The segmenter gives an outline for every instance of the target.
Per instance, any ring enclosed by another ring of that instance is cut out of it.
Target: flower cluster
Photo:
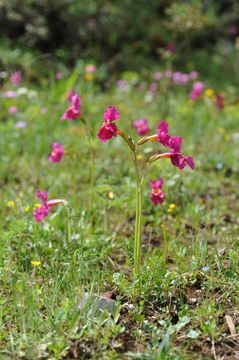
[[[189,73],[184,73],[180,71],[177,71],[167,70],[164,72],[160,72],[158,71],[153,74],[153,79],[158,81],[164,78],[169,79],[173,82],[172,83],[179,85],[185,85],[192,80],[194,80],[200,75],[195,71],[193,71]]]
[[[168,125],[166,121],[162,120],[158,125],[158,141],[164,146],[172,150],[168,153],[161,154],[162,156],[160,157],[168,157],[170,158],[173,165],[177,167],[181,170],[187,165],[189,165],[193,170],[195,165],[194,162],[193,158],[189,156],[184,157],[181,153],[181,145],[183,140],[181,137],[175,136],[171,137],[168,132]]]

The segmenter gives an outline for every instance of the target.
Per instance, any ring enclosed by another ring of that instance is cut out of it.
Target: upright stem
[[[144,173],[142,177],[138,168],[137,154],[138,146],[134,144],[131,138],[122,131],[118,129],[118,133],[123,139],[126,143],[130,151],[131,156],[135,167],[136,173],[136,211],[135,228],[134,251],[134,277],[136,278],[139,276],[140,272],[141,248],[141,243],[142,221],[142,188],[144,177]]]
[[[141,183],[140,179],[137,179],[136,192],[136,213],[135,230],[134,251],[134,277],[138,276],[140,272],[140,268],[141,248],[141,240],[142,220],[142,198]]]
[[[86,134],[88,142],[90,153],[90,191],[90,209],[92,209],[93,205],[93,189],[95,178],[95,164],[94,153],[94,149],[92,141],[92,138],[87,123],[84,122],[86,131]]]

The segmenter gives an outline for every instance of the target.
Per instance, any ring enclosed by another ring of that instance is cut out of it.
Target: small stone
[[[80,298],[79,309],[81,310],[86,306],[87,306],[93,310],[98,310],[101,312],[107,311],[112,315],[115,313],[118,308],[117,302],[116,301],[106,297],[95,294],[92,294],[86,293]]]

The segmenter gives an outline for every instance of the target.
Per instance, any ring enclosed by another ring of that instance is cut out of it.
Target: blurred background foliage
[[[51,58],[61,60],[68,65],[74,65],[78,59],[94,60],[97,64],[107,64],[107,68],[113,71],[121,72],[126,69],[138,70],[150,64],[157,64],[170,57],[171,63],[181,67],[186,63],[193,68],[195,57],[200,58],[199,62],[203,66],[200,56],[200,49],[212,53],[216,47],[223,48],[222,55],[225,50],[225,41],[228,47],[234,42],[239,33],[239,0],[193,0],[189,1],[167,0],[74,0],[0,0],[0,24],[1,44],[7,43],[9,49],[9,38],[11,47],[24,47],[45,54],[50,54]],[[5,51],[0,55],[3,63],[7,55]]]

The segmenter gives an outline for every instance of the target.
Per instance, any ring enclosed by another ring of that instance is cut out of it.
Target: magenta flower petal
[[[168,133],[168,123],[165,121],[163,120],[162,119],[158,125],[158,140],[162,145],[167,146],[168,146],[168,144],[170,137]]]
[[[204,88],[204,84],[203,83],[198,81],[193,84],[192,89],[190,95],[191,100],[195,100],[194,101],[199,97],[200,97]]]
[[[99,139],[103,142],[105,142],[113,137],[115,137],[117,134],[117,127],[113,124],[110,125],[112,126],[107,128],[104,126],[103,125],[97,135]]]
[[[60,119],[63,120],[73,120],[79,117],[80,117],[81,113],[80,114],[81,101],[80,96],[76,94],[73,94],[71,98],[71,105],[64,113],[61,117]]]
[[[99,139],[103,142],[104,142],[112,138],[113,137],[117,136],[117,128],[115,124],[114,125],[114,121],[118,120],[120,116],[118,109],[113,106],[109,106],[104,113],[104,120],[103,125],[97,135]]]
[[[192,157],[188,156],[184,158],[186,162],[191,168],[193,170],[195,167],[195,163]]]
[[[39,199],[43,202],[41,203],[46,203],[47,201],[47,192],[45,191],[37,191],[36,195],[38,199]]]
[[[34,217],[37,222],[41,222],[48,214],[50,210],[50,209],[47,204],[42,204],[40,208],[36,209],[34,212]]]
[[[177,167],[181,170],[185,168],[186,165],[188,165],[192,168],[190,169],[194,169],[195,165],[193,158],[189,156],[185,157],[182,156],[181,153],[174,153],[176,154],[172,154],[171,159],[172,164]]]
[[[109,106],[105,112],[104,113],[104,121],[108,122],[112,122],[118,120],[120,116],[119,112],[117,108],[113,106]]]
[[[64,150],[62,144],[58,143],[54,143],[52,146],[52,151],[49,157],[48,158],[49,161],[52,162],[56,162],[54,163],[60,162],[64,154]]]
[[[173,152],[177,153],[180,152],[181,148],[182,140],[184,140],[180,137],[176,136],[172,137],[171,136],[168,142],[168,147],[172,149],[173,151]]]

